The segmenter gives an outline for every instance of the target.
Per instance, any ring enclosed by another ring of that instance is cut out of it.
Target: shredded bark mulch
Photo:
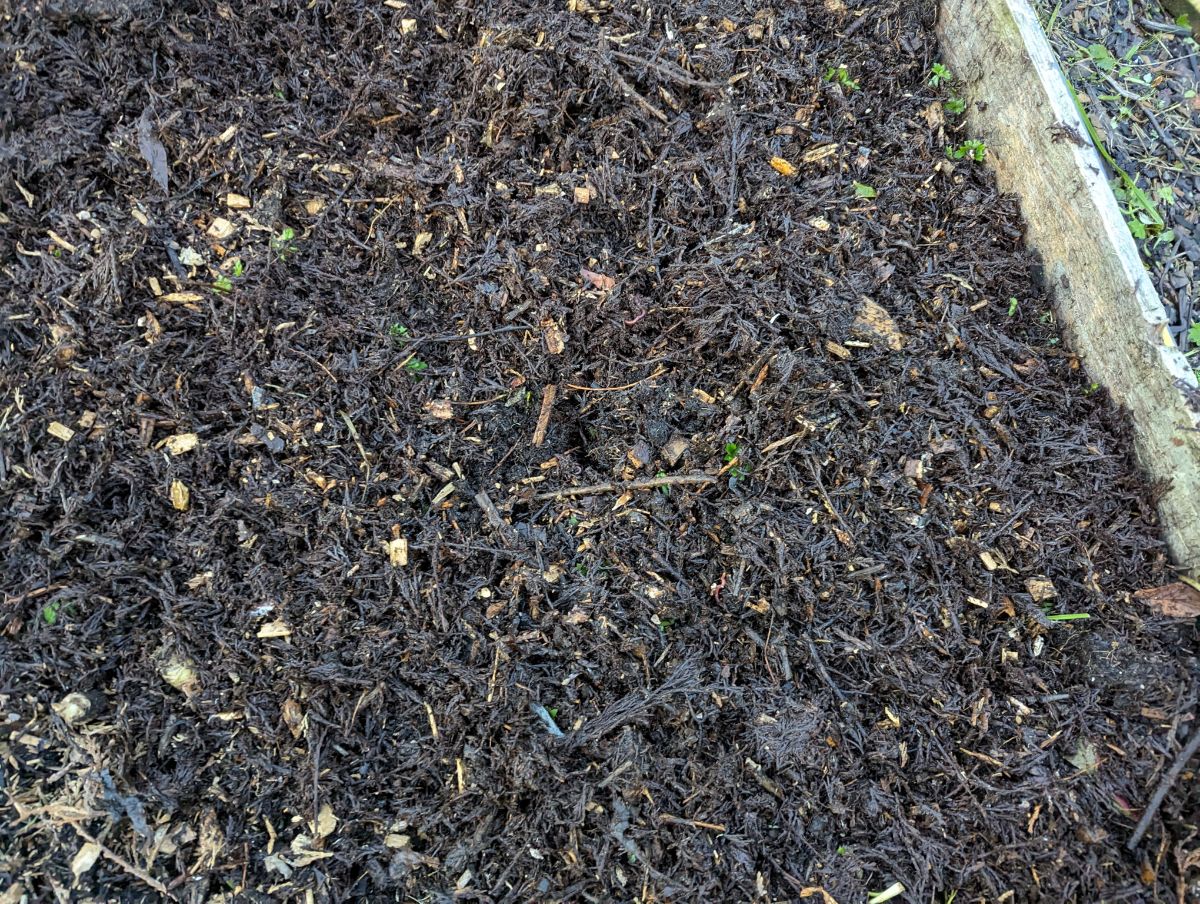
[[[1185,771],[1131,852],[1125,842],[1194,727],[1196,622],[1130,593],[1172,582],[1148,488],[1136,477],[1118,415],[1063,345],[1023,244],[1018,212],[979,164],[945,154],[972,137],[929,78],[937,57],[931,2],[607,3],[47,2],[23,6],[3,21],[0,420],[4,600],[0,612],[0,895],[5,900],[797,901],[1071,901],[1183,900],[1196,873],[1196,789]]]

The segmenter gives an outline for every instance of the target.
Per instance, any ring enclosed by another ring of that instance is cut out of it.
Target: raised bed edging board
[[[1171,484],[1158,505],[1166,540],[1175,562],[1193,573],[1200,571],[1200,394],[1195,376],[1171,338],[1162,304],[1144,269],[1107,180],[1101,158],[1090,142],[1054,54],[1027,0],[942,0],[937,28],[943,55],[952,72],[962,81],[973,135],[984,138],[1000,189],[1018,196],[1028,226],[1028,244],[1042,256],[1046,280],[1065,334],[1092,379],[1104,386],[1131,418],[1136,459],[1149,479]]]

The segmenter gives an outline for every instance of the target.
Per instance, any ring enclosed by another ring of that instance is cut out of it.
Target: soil
[[[1039,0],[1036,4],[1053,46],[1074,85],[1090,120],[1114,159],[1149,195],[1163,223],[1161,229],[1150,215],[1131,204],[1116,173],[1109,173],[1128,219],[1150,221],[1131,227],[1167,312],[1171,334],[1196,367],[1200,365],[1200,299],[1196,279],[1200,261],[1200,163],[1200,48],[1191,29],[1169,10],[1190,0],[1162,3],[1155,0]]]
[[[1130,592],[1171,582],[1149,488],[1136,477],[1118,415],[1061,344],[1012,200],[998,196],[985,166],[946,159],[945,146],[969,139],[928,81],[937,53],[930,2],[555,4],[72,2],[26,5],[3,20],[0,478],[5,516],[0,644],[0,897],[18,900],[794,901],[857,902],[886,889],[909,901],[1183,901],[1197,864],[1196,784],[1185,770],[1133,852],[1125,841],[1192,729],[1197,685],[1195,620],[1165,618]]]

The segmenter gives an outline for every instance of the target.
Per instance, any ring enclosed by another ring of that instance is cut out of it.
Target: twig
[[[540,412],[533,436],[532,441],[533,446],[539,447],[544,443],[553,406],[557,392],[557,387],[551,383],[545,387],[543,391]]]
[[[618,51],[613,51],[612,55],[616,58],[631,65],[647,67],[654,70],[667,79],[678,83],[701,88],[712,89],[721,89],[728,86],[724,83],[698,79],[674,65],[655,60],[648,60],[626,52]]]
[[[103,855],[123,870],[145,883],[161,895],[171,900],[178,900],[164,884],[136,866],[130,863],[105,845],[80,826],[74,825],[74,829],[78,835],[88,842],[95,845]]]
[[[704,829],[720,833],[726,833],[728,828],[724,825],[698,820],[683,818],[668,814],[661,814],[659,817],[660,821],[672,825],[680,825]]]
[[[707,485],[715,482],[716,478],[709,475],[667,475],[665,476],[620,482],[613,482],[596,485],[566,488],[556,491],[539,494],[533,498],[538,501],[544,501],[571,497],[651,490],[662,487],[689,485]]]
[[[1176,759],[1171,768],[1163,777],[1126,846],[1129,851],[1134,850],[1147,830],[1170,789],[1191,758],[1200,748],[1200,729],[1193,727],[1192,737]]]

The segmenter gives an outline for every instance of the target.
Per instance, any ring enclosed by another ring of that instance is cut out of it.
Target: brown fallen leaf
[[[291,733],[295,739],[299,739],[305,728],[305,717],[301,705],[295,699],[289,698],[281,705],[281,714]]]
[[[581,268],[580,272],[583,279],[592,286],[602,291],[611,291],[615,288],[616,282],[615,278],[585,268]]]
[[[1200,616],[1200,591],[1182,582],[1177,582],[1162,586],[1139,590],[1133,594],[1134,598],[1146,604],[1158,614],[1172,618],[1194,618]]]
[[[898,351],[903,348],[904,338],[889,312],[879,304],[867,298],[863,298],[851,331],[864,337],[882,339],[891,350]]]
[[[265,639],[286,637],[290,636],[292,632],[289,626],[285,622],[276,620],[272,622],[264,623],[257,632],[257,637]]]

